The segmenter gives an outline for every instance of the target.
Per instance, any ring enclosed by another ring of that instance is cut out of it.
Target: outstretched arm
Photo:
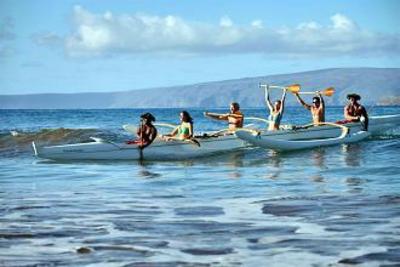
[[[218,114],[216,113],[204,112],[204,116],[214,119],[221,120],[228,120],[228,114]]]
[[[300,97],[298,93],[295,93],[295,95],[299,103],[305,108],[309,110],[311,109],[311,106],[304,102],[304,100]]]
[[[273,110],[273,106],[271,100],[270,102],[269,91],[268,87],[266,87],[265,90],[265,101],[271,113]]]

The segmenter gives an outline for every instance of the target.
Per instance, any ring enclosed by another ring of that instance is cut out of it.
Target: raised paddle
[[[290,92],[295,93],[299,92],[301,88],[300,84],[295,84],[287,86],[278,86],[263,84],[259,84],[260,88],[271,88],[282,89],[286,89]]]
[[[330,97],[331,96],[335,93],[335,89],[332,87],[331,87],[324,89],[324,90],[312,92],[298,92],[298,94],[304,94],[313,95],[319,93],[322,95]]]

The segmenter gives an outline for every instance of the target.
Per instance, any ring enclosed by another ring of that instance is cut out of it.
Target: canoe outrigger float
[[[400,123],[400,114],[396,115],[374,116],[369,117],[369,129],[368,133],[362,132],[360,122],[344,124],[350,133],[344,135],[342,128],[328,125],[304,127],[275,131],[243,129],[236,130],[236,135],[219,135],[214,133],[207,136],[195,137],[201,143],[200,147],[191,143],[184,141],[171,141],[167,142],[158,138],[149,146],[143,150],[142,157],[139,148],[135,145],[130,145],[123,143],[116,143],[98,138],[92,138],[94,142],[39,147],[34,141],[32,144],[35,154],[38,158],[57,160],[138,160],[142,159],[149,160],[181,160],[206,156],[236,150],[250,145],[250,144],[262,146],[255,140],[278,140],[278,148],[273,148],[278,150],[286,143],[289,148],[280,150],[292,150],[294,146],[301,146],[297,149],[308,148],[318,146],[359,141],[370,135],[379,135],[393,128],[399,127]]]

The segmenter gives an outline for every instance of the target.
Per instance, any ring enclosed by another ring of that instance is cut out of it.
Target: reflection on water
[[[318,174],[311,176],[311,180],[318,183],[322,183],[324,182],[324,178],[321,174]]]
[[[345,181],[349,188],[349,192],[352,193],[360,193],[364,190],[363,189],[364,180],[358,177],[347,177]]]
[[[282,157],[281,154],[271,151],[270,154],[268,161],[268,167],[270,167],[268,172],[266,174],[266,178],[275,180],[279,178],[281,174],[282,170],[281,165],[282,161]]]
[[[280,168],[281,166],[282,159],[283,157],[278,153],[274,151],[271,151],[269,160],[270,166],[274,167],[275,168]]]
[[[345,162],[347,166],[352,167],[358,167],[361,165],[362,153],[363,153],[361,144],[359,143],[355,143],[357,144],[348,144],[342,145],[342,150],[344,157]]]
[[[240,171],[240,168],[244,166],[244,159],[245,155],[244,151],[240,150],[239,150],[232,153],[227,153],[224,157],[224,161],[226,161],[226,165],[228,169],[228,171],[227,175],[231,178],[235,179],[243,177]]]
[[[154,172],[153,172],[146,168],[147,167],[142,165],[138,172],[138,176],[140,177],[152,179],[153,178],[157,178],[162,176],[161,174]]]
[[[327,168],[325,164],[325,158],[326,152],[325,148],[319,148],[312,150],[312,158],[315,166],[319,167],[321,169],[327,169]]]

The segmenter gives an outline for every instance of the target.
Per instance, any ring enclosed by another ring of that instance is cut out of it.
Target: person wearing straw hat
[[[299,103],[305,108],[311,112],[312,117],[314,125],[317,125],[321,123],[325,122],[325,103],[321,93],[318,90],[312,100],[312,105],[308,104],[300,97],[298,93],[294,93]]]
[[[368,130],[368,123],[369,121],[367,112],[364,106],[363,106],[357,101],[361,101],[361,96],[357,94],[353,93],[347,95],[347,99],[349,100],[349,103],[345,106],[344,111],[344,116],[347,122],[361,122],[363,130]]]

